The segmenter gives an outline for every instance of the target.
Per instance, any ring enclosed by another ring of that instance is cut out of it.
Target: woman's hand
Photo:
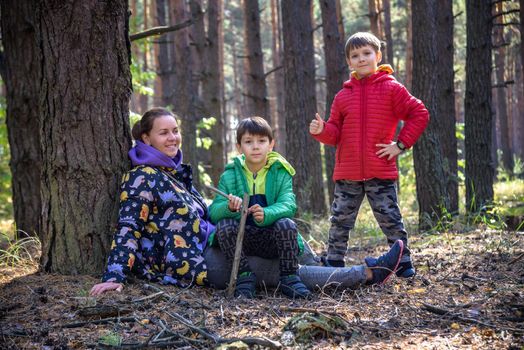
[[[402,152],[395,142],[393,142],[389,144],[376,144],[377,147],[380,147],[380,150],[376,152],[376,153],[380,159],[386,156],[388,157],[387,160],[390,160],[398,155]]]
[[[309,128],[310,133],[314,135],[318,135],[319,134],[323,131],[324,127],[324,122],[323,120],[318,113],[316,113],[315,117],[316,118],[311,121]]]
[[[249,212],[253,215],[253,219],[257,222],[260,223],[264,221],[264,209],[259,204],[255,204],[249,208]]]
[[[91,288],[90,294],[91,296],[95,296],[100,295],[107,291],[116,290],[117,292],[121,292],[123,288],[123,284],[114,282],[105,282],[97,284]]]
[[[240,211],[242,203],[242,199],[239,197],[229,194],[228,199],[229,199],[228,203],[228,207],[231,212],[235,212]]]

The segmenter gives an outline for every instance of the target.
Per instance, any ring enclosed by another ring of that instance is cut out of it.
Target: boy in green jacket
[[[240,155],[227,165],[224,172],[221,176],[218,188],[229,195],[229,199],[217,195],[210,207],[210,218],[216,225],[215,234],[219,245],[229,264],[232,264],[239,225],[243,193],[249,193],[249,213],[246,223],[243,244],[235,293],[235,297],[255,298],[256,277],[250,268],[246,255],[280,259],[280,288],[283,294],[291,298],[308,298],[312,294],[296,274],[298,268],[299,236],[296,226],[292,218],[296,211],[296,202],[292,187],[292,177],[295,173],[294,169],[280,154],[272,151],[274,145],[273,132],[268,123],[262,117],[250,117],[241,121],[237,128],[237,149]]]

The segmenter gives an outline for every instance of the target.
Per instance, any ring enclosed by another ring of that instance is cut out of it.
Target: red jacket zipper
[[[361,90],[362,88],[361,97],[361,136],[360,148],[361,154],[361,179],[365,181],[364,166],[364,159],[365,153],[364,155],[365,143],[365,118],[367,106],[366,105],[366,100],[365,96],[366,92],[366,86],[367,80],[365,77],[361,82]]]

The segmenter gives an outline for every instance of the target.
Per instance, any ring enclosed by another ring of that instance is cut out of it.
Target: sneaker
[[[281,276],[280,281],[280,289],[283,294],[292,299],[297,298],[307,299],[311,298],[312,294],[309,290],[303,283],[297,275],[288,275],[286,276]]]
[[[412,264],[411,257],[409,261],[399,263],[398,270],[397,268],[396,275],[399,277],[406,278],[410,278],[415,276],[416,275],[416,271]]]
[[[234,295],[235,298],[242,298],[251,299],[255,298],[256,286],[256,275],[253,273],[247,273],[249,274],[237,276],[237,280]]]
[[[391,247],[389,251],[381,256],[377,259],[373,258],[365,258],[365,262],[368,267],[372,269],[373,278],[370,284],[384,284],[393,274],[396,270],[399,265],[403,250],[404,246],[403,242],[401,240],[397,240]]]

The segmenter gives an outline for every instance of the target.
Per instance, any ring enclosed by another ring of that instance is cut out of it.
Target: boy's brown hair
[[[355,49],[368,45],[372,47],[376,52],[380,52],[382,43],[374,34],[367,32],[357,32],[348,38],[345,45],[345,52],[346,58],[349,58],[349,51]]]
[[[236,134],[237,144],[241,145],[241,140],[243,135],[247,133],[254,135],[267,136],[270,143],[273,139],[273,132],[270,126],[266,120],[261,117],[257,116],[253,116],[244,119],[240,121],[237,127]]]

